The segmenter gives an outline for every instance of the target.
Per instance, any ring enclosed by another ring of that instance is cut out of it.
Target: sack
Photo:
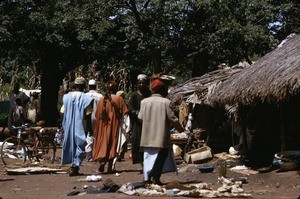
[[[186,153],[184,158],[187,163],[191,163],[196,164],[205,162],[213,158],[213,155],[210,147],[206,146],[204,146],[202,147],[194,150],[187,153]]]
[[[174,156],[178,156],[181,155],[182,151],[180,147],[178,146],[179,145],[173,144],[173,150]]]
[[[36,109],[28,109],[27,114],[27,119],[31,121],[33,123],[37,122],[36,121],[36,118],[37,114]]]

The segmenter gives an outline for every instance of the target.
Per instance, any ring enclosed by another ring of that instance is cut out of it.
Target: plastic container
[[[213,172],[214,168],[214,166],[200,166],[202,167],[198,167],[199,171],[202,173],[208,173]]]
[[[168,195],[172,195],[177,194],[181,191],[180,190],[175,188],[173,189],[168,189],[164,192]]]
[[[58,130],[60,129],[57,129],[57,131],[55,135],[55,140],[56,144],[61,145],[63,141],[62,133]]]
[[[23,158],[25,157],[25,152],[23,148],[22,148],[20,152],[20,157]]]

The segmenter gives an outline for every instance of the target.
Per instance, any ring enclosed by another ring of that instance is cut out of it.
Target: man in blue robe
[[[91,121],[92,105],[93,98],[89,97],[83,92],[85,87],[85,79],[81,77],[75,78],[74,86],[74,90],[64,95],[63,100],[63,106],[60,113],[63,113],[63,119],[62,124],[64,131],[64,139],[62,149],[62,155],[61,164],[71,164],[69,176],[75,176],[79,175],[79,168],[85,156],[85,152],[86,138],[87,132],[91,130]]]

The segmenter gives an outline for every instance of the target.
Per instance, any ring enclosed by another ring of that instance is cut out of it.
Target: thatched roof
[[[221,69],[216,70],[205,74],[199,77],[195,77],[190,79],[187,81],[172,88],[169,97],[172,102],[173,103],[177,102],[180,98],[184,99],[188,102],[201,104],[202,103],[206,103],[207,96],[211,94],[216,86],[221,82],[224,81],[230,77],[234,74],[239,73],[243,68],[247,66],[248,62],[247,64],[243,63],[230,67],[226,66]]]
[[[300,35],[295,35],[290,35],[290,36],[279,45],[278,45],[276,49],[270,52],[261,58],[249,67],[225,81],[217,87],[212,95],[211,95],[209,100],[217,104],[225,105],[226,104],[233,104],[237,103],[243,105],[255,104],[257,102],[278,104],[289,99],[291,97],[300,93]]]

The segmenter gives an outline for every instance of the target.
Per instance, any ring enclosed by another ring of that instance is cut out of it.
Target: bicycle
[[[21,165],[25,163],[27,159],[31,162],[37,161],[35,162],[49,163],[53,164],[55,161],[56,150],[56,146],[53,135],[49,134],[41,127],[31,127],[27,124],[25,124],[17,127],[13,126],[13,130],[17,130],[17,135],[12,136],[4,140],[1,147],[0,151],[1,159],[4,165]],[[24,130],[28,128],[31,130],[28,133],[26,130]],[[24,138],[26,134],[27,139]]]

